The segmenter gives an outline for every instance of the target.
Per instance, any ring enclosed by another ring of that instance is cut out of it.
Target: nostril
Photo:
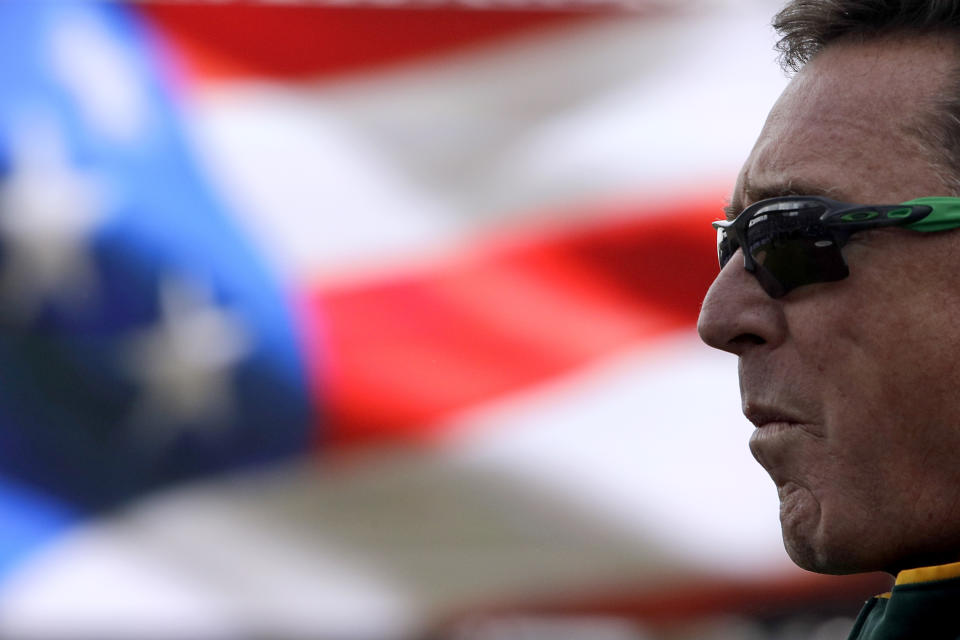
[[[745,333],[737,336],[730,341],[732,345],[761,345],[767,342],[759,335],[752,333]]]

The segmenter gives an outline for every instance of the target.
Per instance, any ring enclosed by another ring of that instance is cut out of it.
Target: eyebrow
[[[821,196],[838,199],[837,191],[838,187],[824,187],[797,181],[791,181],[781,184],[773,184],[760,187],[747,186],[744,190],[750,203],[775,197],[809,195]],[[723,207],[726,219],[733,220],[746,208],[739,194],[735,192],[729,204]]]

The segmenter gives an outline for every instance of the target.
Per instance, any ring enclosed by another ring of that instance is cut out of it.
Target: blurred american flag
[[[775,492],[746,450],[749,427],[739,416],[734,361],[701,348],[693,331],[700,299],[716,269],[710,222],[784,80],[772,61],[769,3],[652,3],[585,7],[369,6],[146,3],[10,2],[0,4],[0,543],[0,634],[5,637],[152,638],[418,638],[464,615],[564,601],[566,611],[597,611],[588,594],[654,593],[697,603],[691,585],[781,585],[780,594],[808,588],[780,550]],[[673,607],[693,618],[745,611],[732,605]],[[636,602],[618,613],[663,621]]]

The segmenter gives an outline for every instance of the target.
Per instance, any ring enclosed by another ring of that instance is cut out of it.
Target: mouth
[[[744,414],[756,428],[750,436],[749,447],[755,459],[766,469],[778,486],[789,478],[788,470],[795,467],[797,456],[803,458],[809,453],[806,448],[816,441],[822,440],[824,436],[821,426],[813,423],[799,413],[776,406],[744,402]]]
[[[792,413],[774,407],[770,407],[752,404],[747,403],[744,408],[744,414],[747,418],[756,428],[760,429],[775,426],[779,427],[798,426],[806,423],[806,421]]]
[[[825,435],[821,426],[814,423],[797,413],[771,405],[763,405],[747,402],[744,406],[744,414],[747,418],[756,428],[750,438],[751,446],[755,454],[758,447],[787,438],[791,441],[795,439],[795,434],[801,435],[805,438],[820,440]]]

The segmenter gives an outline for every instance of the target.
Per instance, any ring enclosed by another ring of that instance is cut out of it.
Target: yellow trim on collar
[[[898,573],[895,583],[895,586],[948,579],[960,577],[960,562],[905,570]]]

